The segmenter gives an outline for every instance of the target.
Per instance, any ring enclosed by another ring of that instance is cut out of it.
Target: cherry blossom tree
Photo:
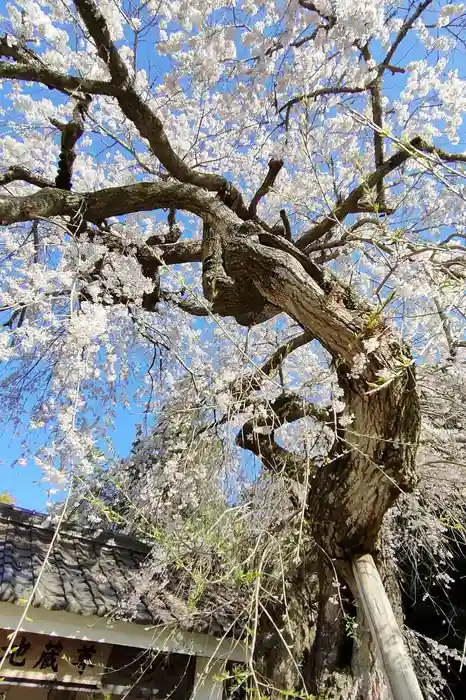
[[[227,488],[226,465],[231,466],[234,495],[225,496],[225,508],[247,500],[248,480],[260,483],[241,554],[245,559],[255,531],[287,551],[279,583],[264,603],[254,577],[258,671],[253,674],[254,687],[263,694],[273,689],[348,698],[386,698],[388,691],[362,612],[350,562],[358,555],[373,555],[401,624],[395,565],[402,537],[394,538],[396,516],[415,506],[435,551],[444,552],[445,507],[451,518],[462,511],[459,466],[464,459],[465,275],[465,155],[460,148],[466,87],[463,64],[465,5],[428,0],[406,3],[347,0],[234,1],[18,0],[7,4],[0,44],[3,116],[0,215],[2,246],[1,336],[3,418],[33,440],[24,444],[24,461],[33,454],[34,430],[46,436],[33,455],[47,476],[61,483],[94,475],[95,448],[105,437],[118,405],[137,405],[147,419],[179,395],[171,420],[195,427],[178,441],[170,436],[170,454],[163,466],[163,486],[177,507],[196,495],[212,464],[222,464],[221,488]],[[201,451],[210,467],[183,456],[206,437],[212,443]],[[160,479],[146,482],[159,499]],[[247,467],[241,453],[252,453],[257,462]],[[347,633],[352,614],[360,632]],[[278,557],[270,546],[261,563]],[[414,560],[422,547],[411,543]]]

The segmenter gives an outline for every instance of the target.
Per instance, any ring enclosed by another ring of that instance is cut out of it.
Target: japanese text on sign
[[[19,633],[4,663],[1,674],[6,677],[41,678],[48,680],[75,681],[95,684],[99,676],[105,672],[106,664],[112,645],[104,644],[95,644],[91,642],[75,639],[49,637],[44,635],[28,634]],[[0,659],[7,652],[9,640],[9,633],[5,630],[0,630]]]

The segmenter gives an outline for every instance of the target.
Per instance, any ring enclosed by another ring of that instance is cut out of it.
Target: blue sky
[[[13,431],[8,427],[0,433],[0,492],[6,490],[13,496],[17,505],[26,508],[34,510],[44,510],[48,499],[47,485],[42,482],[43,473],[41,468],[31,461],[24,466],[20,466],[14,462],[21,457],[21,443],[19,439],[13,436]],[[135,426],[142,421],[141,409],[130,409],[118,408],[114,429],[109,432],[114,448],[119,455],[128,455],[135,435]],[[52,500],[61,496],[58,493]],[[38,431],[38,440],[42,437]]]

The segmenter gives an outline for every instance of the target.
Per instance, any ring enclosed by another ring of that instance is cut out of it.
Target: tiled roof
[[[136,623],[145,624],[175,623],[186,629],[217,633],[231,629],[230,606],[225,601],[219,605],[208,603],[204,609],[190,612],[185,601],[165,584],[160,588],[155,580],[149,600],[143,596],[135,600],[134,592],[138,573],[150,551],[148,546],[129,536],[68,525],[61,526],[47,565],[42,574],[31,606],[71,612],[84,615],[127,617]],[[52,540],[55,529],[48,516],[0,504],[0,601],[20,604],[29,599]],[[132,603],[129,611],[127,602],[130,598]]]

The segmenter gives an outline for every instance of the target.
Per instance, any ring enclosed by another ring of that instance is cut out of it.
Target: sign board
[[[0,675],[6,680],[16,678],[78,684],[83,685],[100,686],[102,676],[107,672],[107,663],[113,645],[75,639],[19,632],[16,637],[13,647],[4,663]],[[11,632],[7,630],[0,630],[0,659],[4,655],[9,644]]]

